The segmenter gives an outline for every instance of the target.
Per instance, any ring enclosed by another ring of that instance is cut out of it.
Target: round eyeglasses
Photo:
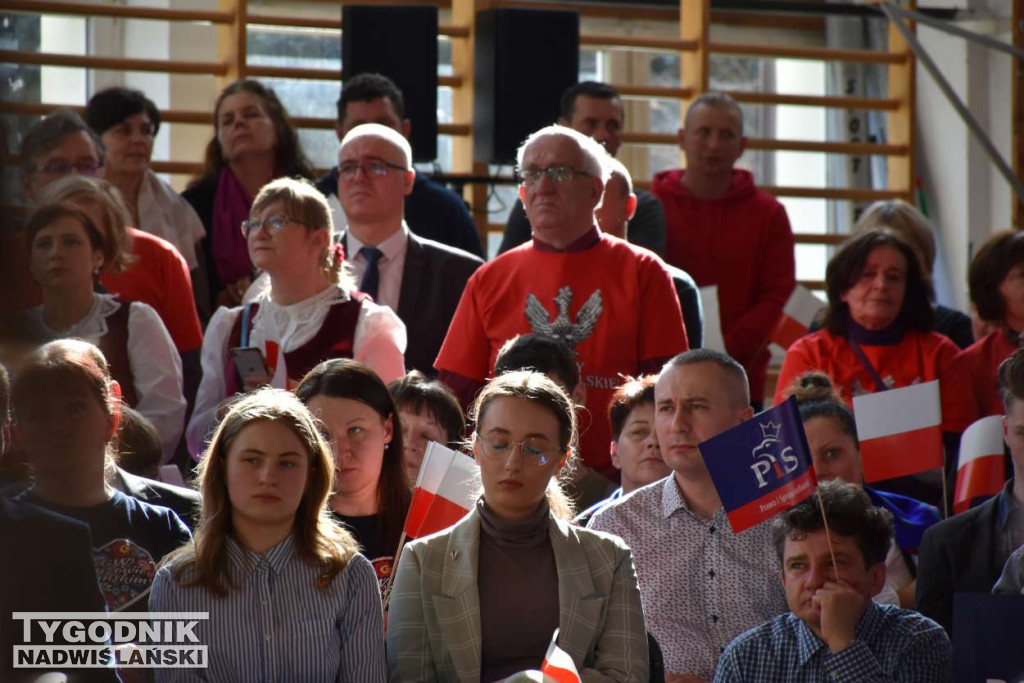
[[[271,233],[280,232],[289,222],[302,223],[284,214],[276,214],[263,219],[250,219],[244,220],[241,224],[241,231],[244,237],[248,240],[251,234],[264,226]]]
[[[530,465],[543,466],[549,462],[551,446],[549,442],[533,437],[520,441],[515,441],[504,435],[497,435],[481,436],[479,434],[475,437],[485,456],[493,460],[505,460],[518,446],[525,462]]]
[[[587,177],[591,177],[591,174],[569,165],[555,165],[544,168],[537,168],[519,169],[518,176],[522,185],[531,186],[540,182],[541,178],[545,175],[553,182],[557,184],[563,184],[571,182],[578,176]]]
[[[409,171],[405,167],[387,162],[382,160],[375,160],[361,163],[352,161],[339,164],[339,176],[342,180],[349,181],[353,180],[361,169],[368,177],[381,177],[385,176],[392,170]]]

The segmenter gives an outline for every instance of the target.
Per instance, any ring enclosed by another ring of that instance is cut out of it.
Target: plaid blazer
[[[387,643],[389,680],[404,683],[418,681],[479,683],[482,643],[477,575],[479,548],[480,520],[475,509],[451,529],[406,545],[399,562],[389,609]],[[635,568],[629,548],[616,536],[573,526],[552,516],[549,523],[551,543],[559,577],[560,626],[558,645],[570,655],[585,682],[608,681],[646,683],[648,679],[648,641]]]

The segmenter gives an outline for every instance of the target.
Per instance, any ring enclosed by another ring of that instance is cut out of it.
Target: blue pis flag
[[[795,397],[790,397],[784,402],[721,434],[701,443],[699,449],[735,533],[744,531],[803,501],[815,490],[817,483],[810,453]]]

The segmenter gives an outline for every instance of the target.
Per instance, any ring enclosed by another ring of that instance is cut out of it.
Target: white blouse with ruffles
[[[177,447],[184,424],[186,405],[182,389],[182,370],[180,357],[167,330],[156,311],[146,303],[131,302],[128,319],[128,355],[137,401],[134,409],[151,421],[159,436],[163,450],[163,462],[169,462]],[[28,312],[39,326],[54,338],[77,338],[96,344],[109,330],[105,319],[125,304],[111,294],[94,294],[94,302],[88,313],[76,323],[64,330],[52,330],[45,323],[42,305]]]
[[[201,355],[202,380],[197,393],[195,408],[186,433],[190,452],[198,458],[216,427],[218,408],[228,396],[224,371],[228,353],[227,344],[231,331],[242,310],[240,306],[232,308],[221,307],[213,314],[205,334]],[[320,329],[332,304],[350,299],[348,292],[339,285],[331,285],[315,295],[293,305],[283,306],[273,302],[268,292],[263,292],[256,297],[259,308],[253,320],[249,346],[260,348],[266,358],[266,340],[276,338],[284,354],[290,352],[311,340]],[[360,310],[353,341],[353,358],[374,370],[386,384],[405,375],[404,354],[407,342],[405,325],[390,308],[364,300]]]

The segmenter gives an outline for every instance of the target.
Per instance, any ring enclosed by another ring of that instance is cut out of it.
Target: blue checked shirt
[[[230,575],[235,584],[224,597],[216,596],[202,586],[181,587],[171,575],[169,567],[159,569],[151,591],[150,611],[209,612],[209,620],[200,621],[194,630],[200,644],[208,646],[208,669],[157,669],[156,683],[195,683],[209,681],[219,683],[383,683],[386,679],[381,598],[375,572],[367,558],[355,554],[325,591],[317,586],[318,569],[297,556],[291,536],[261,555],[245,550],[231,538],[226,541]]]
[[[935,622],[914,611],[870,602],[858,626],[854,644],[840,652],[833,654],[802,620],[791,613],[784,614],[737,637],[728,647],[720,659],[713,683],[806,683],[824,681],[840,683],[945,683],[950,681],[952,648],[945,631]]]

